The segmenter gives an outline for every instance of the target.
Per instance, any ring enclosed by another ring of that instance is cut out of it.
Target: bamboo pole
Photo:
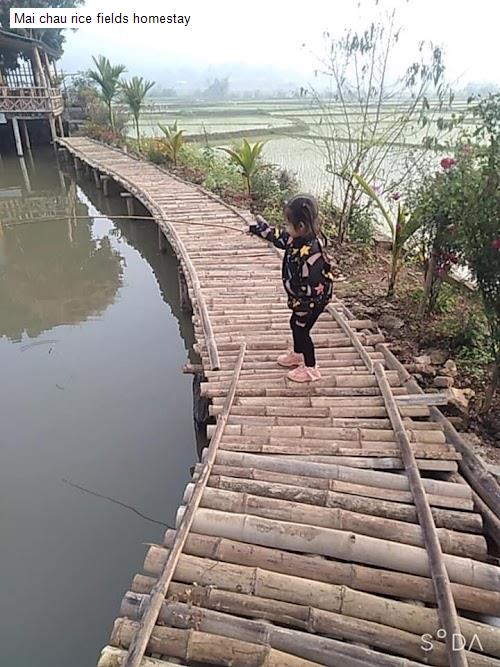
[[[229,389],[223,414],[218,419],[219,430],[212,438],[204,464],[204,468],[197,481],[195,491],[192,496],[189,507],[185,514],[177,534],[177,538],[168,561],[153,591],[148,608],[141,622],[140,628],[134,637],[129,649],[125,667],[139,667],[148,644],[149,638],[154,628],[160,610],[186,539],[193,524],[202,495],[210,474],[211,467],[215,460],[218,446],[226,425],[227,418],[233,402],[239,377],[245,354],[246,344],[242,343],[239,358],[235,370],[233,381]]]
[[[192,533],[186,541],[184,553],[200,557],[216,559],[223,562],[259,568],[325,583],[345,585],[351,588],[369,593],[407,599],[419,600],[429,603],[435,603],[434,589],[429,578],[376,568],[360,564],[322,558],[302,553],[283,552],[277,548],[244,543],[224,538]],[[500,608],[500,592],[452,583],[454,597],[460,608],[481,613],[497,615]],[[170,548],[175,538],[175,530],[167,530],[164,540],[165,547]],[[155,547],[156,554],[165,561],[168,555],[167,551]],[[148,565],[152,563],[151,550],[148,554]]]
[[[106,646],[102,651],[97,667],[122,667],[127,655],[126,651],[110,646]],[[165,660],[161,660],[147,657],[144,657],[140,664],[140,667],[179,667],[179,663]]]
[[[168,595],[169,599],[243,615],[249,609],[257,614],[252,616],[282,623],[285,618],[288,624],[311,632],[320,630],[310,621],[321,616],[329,625],[323,634],[332,634],[332,627],[348,620],[347,631],[360,627],[368,631],[371,623],[376,624],[374,636],[366,631],[364,642],[380,649],[379,636],[386,634],[384,641],[391,640],[390,628],[404,632],[410,641],[417,636],[421,648],[423,635],[428,635],[445,649],[438,638],[439,618],[435,609],[367,594],[342,586],[331,586],[298,577],[282,575],[258,569],[244,569],[205,559],[194,559],[194,563],[184,561],[176,573],[176,582],[172,584]],[[471,651],[479,651],[487,662],[491,656],[499,657],[500,631],[495,627],[464,618],[460,618],[461,633]],[[152,577],[137,574],[132,584],[132,589],[124,596],[120,614],[136,620],[137,608],[144,605],[144,601],[134,602],[135,596],[148,596],[156,580]],[[403,647],[387,646],[389,651],[416,657],[405,653]],[[355,640],[352,634],[345,639]],[[195,579],[198,585],[191,584]],[[356,621],[351,625],[351,619]]]
[[[407,522],[354,512],[336,507],[311,506],[304,503],[207,487],[204,491],[200,502],[200,507],[223,512],[241,514],[285,521],[292,516],[294,523],[312,527],[322,527],[344,531],[351,531],[357,535],[370,536],[386,541],[421,547],[425,547],[424,535],[421,527]],[[477,560],[486,560],[487,546],[483,536],[451,531],[440,527],[436,532],[442,549],[448,553]],[[196,486],[188,483],[182,502],[189,503]]]
[[[366,470],[359,470],[333,464],[334,463],[323,464],[305,461],[290,461],[274,456],[264,456],[235,452],[223,452],[219,451],[215,460],[218,465],[233,465],[248,468],[254,468],[281,473],[292,474],[331,479],[383,488],[406,491],[410,490],[408,479],[403,475]],[[423,482],[426,492],[439,495],[471,499],[471,493],[469,488],[455,483],[424,478]]]
[[[462,461],[460,467],[460,471],[479,498],[484,502],[490,511],[482,511],[483,518],[488,527],[491,536],[500,548],[500,493],[498,484],[479,459],[471,450],[443,414],[436,408],[431,408],[430,413],[431,418],[442,426],[448,439],[458,450],[462,455]],[[401,380],[410,393],[419,395],[422,390],[405,368],[385,345],[376,346],[383,354],[389,367],[395,370],[399,373]],[[478,508],[481,509],[481,504],[477,503]]]
[[[347,531],[267,518],[208,509],[198,508],[192,524],[192,530],[198,533],[267,546],[278,547],[287,551],[312,552],[325,556],[423,576],[431,576],[426,550],[421,547],[388,541]],[[466,585],[500,591],[500,568],[493,565],[466,558],[445,554],[444,561],[452,581]],[[177,514],[177,523],[181,523],[185,510],[181,506]]]
[[[371,498],[314,487],[310,488],[288,483],[282,476],[281,483],[277,481],[272,482],[255,479],[242,479],[218,474],[214,476],[212,468],[212,474],[208,481],[209,487],[259,495],[286,500],[294,500],[315,506],[330,507],[335,507],[364,514],[414,523],[419,522],[414,505],[382,499]],[[437,526],[461,531],[480,533],[482,528],[481,518],[478,514],[442,509],[434,507],[432,513]],[[196,465],[194,480],[199,473],[199,469]]]
[[[276,600],[269,593],[274,581],[278,586],[296,584],[304,588],[310,583],[296,578],[288,578],[292,581],[271,580],[263,583],[263,592],[268,594],[264,598],[260,593],[249,595],[238,592],[236,581],[224,582],[221,588],[209,585],[172,584],[168,602],[164,602],[159,620],[168,624],[172,614],[172,602],[189,603],[196,617],[196,608],[201,607],[226,613],[283,624],[284,619],[292,628],[329,636],[335,639],[366,643],[373,648],[431,664],[448,666],[445,644],[438,640],[439,621],[434,611],[419,613],[422,608],[404,603],[397,603],[389,610],[398,626],[385,624],[384,600],[380,599],[373,600],[374,608],[380,609],[380,613],[376,611],[362,611],[360,617],[348,614],[353,609],[359,609],[361,604],[371,604],[373,596],[355,596],[361,598],[352,608],[342,600],[331,609],[324,609],[313,606],[312,598],[308,604],[293,603],[287,600],[286,594]],[[498,656],[500,633],[494,628],[477,623],[464,621],[461,626],[464,639],[482,655],[467,651],[471,667],[500,667],[500,661],[491,656]],[[147,595],[129,592],[123,597],[120,614],[133,620],[140,620],[143,608],[147,603]],[[423,634],[435,638],[430,652],[422,639]],[[350,591],[342,590],[339,595],[349,595]],[[398,612],[404,615],[404,620],[397,619]]]
[[[269,471],[256,468],[247,468],[236,466],[215,464],[212,469],[211,479],[216,480],[228,479],[233,483],[267,483],[283,485],[290,489],[298,488],[306,495],[310,488],[313,493],[319,492],[323,493],[327,491],[334,493],[336,497],[354,497],[354,502],[373,499],[377,501],[387,501],[391,507],[395,506],[399,508],[410,507],[416,518],[411,492],[352,483],[339,480],[315,477],[309,477],[296,474]],[[468,517],[477,530],[471,528],[471,532],[481,532],[482,523],[480,515],[471,512],[473,508],[473,503],[471,499],[442,496],[428,493],[429,502],[437,508],[449,508],[453,510],[460,510],[460,516]],[[196,464],[194,474],[198,475],[201,469],[201,464]]]
[[[236,667],[318,667],[318,663],[305,660],[267,646],[245,641],[223,635],[199,631],[191,629],[180,629],[154,626],[148,641],[148,650],[182,659],[189,663],[201,663],[230,665]],[[112,635],[112,642],[119,647],[130,647],[141,624],[121,618],[115,622]]]
[[[467,659],[463,647],[454,648],[453,638],[460,635],[460,629],[457,612],[452,594],[449,575],[449,564],[443,555],[441,545],[422,481],[402,420],[396,405],[382,365],[377,361],[373,369],[385,401],[387,411],[391,420],[396,437],[401,449],[401,454],[424,537],[428,558],[428,564],[436,594],[440,619],[442,627],[446,632],[446,641],[450,667],[467,667]]]
[[[236,641],[247,642],[251,645],[269,647],[286,655],[290,661],[287,665],[301,664],[294,661],[305,661],[330,667],[359,667],[369,665],[380,667],[417,667],[423,663],[406,660],[402,663],[401,658],[322,636],[318,636],[291,629],[273,625],[264,621],[240,618],[234,615],[201,608],[193,608],[183,603],[171,603],[163,606],[162,622],[166,623],[177,628],[188,629],[195,627],[215,637],[214,643],[222,637]],[[155,628],[158,633],[162,628]],[[163,649],[164,643],[158,647]]]

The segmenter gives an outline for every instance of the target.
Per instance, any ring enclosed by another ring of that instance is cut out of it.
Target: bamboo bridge
[[[500,541],[500,493],[496,482],[436,406],[446,401],[442,394],[425,394],[389,350],[374,322],[358,319],[336,298],[319,320],[313,334],[324,379],[309,386],[291,384],[274,361],[288,335],[288,312],[280,278],[279,251],[244,232],[249,218],[211,194],[129,154],[84,138],[60,139],[60,148],[69,153],[80,176],[85,169],[106,192],[117,185],[127,200],[131,217],[135,201],[141,202],[157,224],[162,244],[166,237],[179,258],[192,306],[197,348],[203,363],[202,394],[209,398],[214,424],[207,429],[211,441],[187,486],[174,529],[168,529],[161,544],[148,548],[143,572],[135,576],[125,596],[109,642],[100,655],[99,667],[164,667],[168,665],[230,665],[236,667],[305,667],[309,665],[411,667],[424,664],[481,667],[500,666],[500,571],[497,558]]]

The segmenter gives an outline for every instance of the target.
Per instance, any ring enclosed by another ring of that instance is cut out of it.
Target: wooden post
[[[181,267],[179,267],[178,274],[179,294],[181,310],[187,313],[192,313],[192,306],[189,294],[187,283],[183,272]]]
[[[98,189],[101,189],[101,183],[99,171],[96,169],[92,169],[95,185]]]
[[[101,175],[100,178],[102,185],[103,193],[105,197],[109,197],[109,183],[110,179],[109,176],[105,175]]]
[[[162,229],[160,225],[158,223],[158,238],[159,248],[160,252],[164,253],[167,249],[167,241]]]
[[[60,114],[57,118],[57,121],[59,129],[59,134],[62,138],[65,136],[63,123],[62,121],[62,117]]]
[[[24,141],[25,148],[29,151],[31,150],[31,144],[28,129],[26,120],[22,120],[21,123],[21,128]]]
[[[54,83],[50,67],[50,65],[47,53],[43,51],[44,60],[46,71],[46,76],[47,82],[51,87],[55,84]]]
[[[28,193],[32,193],[31,183],[29,177],[29,175],[24,157],[20,156],[19,159],[25,185],[25,187]]]
[[[23,157],[24,154],[23,149],[21,137],[19,129],[19,123],[17,117],[12,117],[12,123],[15,140],[17,153],[18,157]]]
[[[38,72],[39,81],[41,87],[46,88],[48,87],[47,82],[40,55],[38,48],[35,47],[33,51],[35,61],[36,69]]]
[[[54,116],[50,115],[49,118],[49,123],[51,135],[52,143],[55,145],[57,141],[57,134]]]
[[[127,212],[129,216],[133,217],[135,213],[135,208],[133,195],[131,193],[127,192],[124,192],[120,193],[121,198],[122,197],[126,200],[127,208]]]

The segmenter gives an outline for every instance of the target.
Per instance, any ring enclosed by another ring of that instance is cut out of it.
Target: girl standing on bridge
[[[284,206],[284,215],[287,228],[281,230],[271,226],[260,216],[256,216],[256,223],[249,226],[249,231],[273,243],[276,247],[285,250],[282,268],[282,279],[288,298],[288,306],[292,311],[290,322],[294,347],[278,357],[277,361],[279,365],[293,369],[287,375],[290,380],[297,382],[311,382],[321,379],[321,374],[316,363],[315,350],[310,334],[312,328],[332,297],[333,278],[330,265],[319,237],[321,233],[318,217],[318,206],[314,196],[302,194],[291,198]]]

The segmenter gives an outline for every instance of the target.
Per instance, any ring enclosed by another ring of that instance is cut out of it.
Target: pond
[[[0,409],[0,495],[2,546],[0,553],[0,588],[2,592],[0,619],[1,664],[10,667],[87,667],[96,663],[101,648],[106,644],[122,598],[134,574],[141,570],[147,542],[160,542],[167,523],[172,525],[191,466],[197,458],[192,416],[192,381],[181,371],[194,340],[190,320],[180,310],[175,256],[158,251],[156,227],[153,223],[113,220],[113,215],[125,215],[124,204],[118,196],[105,199],[83,177],[77,185],[72,174],[64,172],[52,151],[38,153],[24,163],[5,155],[0,165],[0,366],[2,373]],[[157,522],[141,518],[134,509]]]

